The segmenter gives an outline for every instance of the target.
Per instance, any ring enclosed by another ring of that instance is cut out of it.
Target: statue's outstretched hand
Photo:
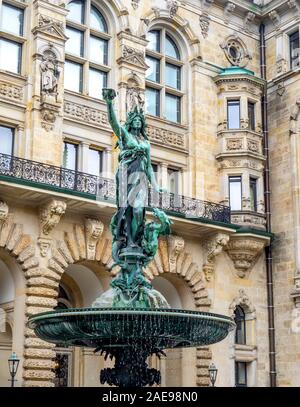
[[[103,99],[107,102],[112,100],[116,97],[116,93],[114,89],[107,88],[103,88],[102,91],[102,95]]]

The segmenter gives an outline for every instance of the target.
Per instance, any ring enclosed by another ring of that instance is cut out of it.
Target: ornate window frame
[[[181,126],[186,124],[188,115],[187,100],[188,77],[185,60],[188,58],[184,41],[175,31],[175,27],[170,24],[165,24],[165,22],[155,21],[152,23],[154,24],[149,27],[147,32],[154,31],[160,31],[165,39],[166,36],[170,37],[177,47],[180,55],[180,59],[174,59],[166,56],[164,50],[162,49],[158,52],[150,50],[146,48],[146,57],[153,57],[161,61],[161,66],[160,70],[161,74],[161,79],[159,83],[148,80],[145,78],[147,88],[159,90],[160,94],[160,112],[158,116],[148,115],[154,120],[162,120],[176,126]],[[169,120],[165,117],[165,93],[176,96],[180,98],[180,119],[178,122]],[[180,75],[181,77],[181,84],[180,89],[173,88],[165,85],[165,67],[168,62],[179,67],[181,71]]]

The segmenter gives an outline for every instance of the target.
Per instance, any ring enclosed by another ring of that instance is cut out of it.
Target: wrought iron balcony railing
[[[38,187],[55,189],[64,193],[73,193],[83,194],[87,197],[96,200],[114,202],[116,193],[114,180],[67,169],[30,160],[20,158],[4,154],[0,154],[0,178],[8,180],[29,183]],[[172,212],[175,216],[179,216],[189,218],[197,218],[225,223],[230,223],[230,208],[226,206],[170,193],[157,193],[149,189],[148,200],[148,208],[157,207],[164,210]]]

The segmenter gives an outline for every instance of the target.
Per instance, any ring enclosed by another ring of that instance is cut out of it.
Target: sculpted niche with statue
[[[146,132],[146,125],[145,116],[142,110],[135,107],[133,111],[129,112],[124,127],[118,121],[113,106],[113,101],[117,93],[112,89],[103,89],[103,98],[107,104],[109,122],[118,140],[116,145],[119,149],[118,168],[116,175],[116,181],[117,211],[111,221],[110,228],[113,239],[112,249],[113,267],[120,266],[120,272],[111,284],[112,288],[95,301],[94,306],[101,307],[108,306],[157,307],[168,306],[165,300],[147,281],[143,274],[143,269],[155,256],[158,246],[158,240],[161,235],[167,235],[171,233],[171,222],[166,214],[157,208],[152,209],[157,221],[146,222],[146,209],[148,205],[148,191],[150,186],[158,193],[163,191],[158,185],[151,165],[150,144]]]

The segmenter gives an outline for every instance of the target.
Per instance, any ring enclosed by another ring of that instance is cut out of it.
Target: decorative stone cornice
[[[65,101],[64,108],[64,113],[65,117],[68,117],[74,120],[84,122],[93,125],[97,127],[108,126],[108,120],[107,113],[98,109],[93,108],[67,101]]]
[[[203,38],[207,38],[209,30],[210,22],[211,20],[209,16],[206,12],[202,12],[199,18],[199,23],[201,30],[201,31]]]
[[[230,240],[225,249],[234,264],[237,276],[241,278],[245,278],[261,254],[264,248],[269,242],[269,238],[257,235],[249,234],[237,234],[232,236]]]
[[[280,24],[281,20],[280,16],[276,10],[272,10],[269,14],[269,16],[272,22],[276,28],[278,28]]]
[[[9,209],[8,205],[2,200],[0,200],[0,227],[6,221],[8,217]]]
[[[62,216],[65,212],[67,206],[65,202],[59,200],[53,199],[50,201],[44,206],[40,209],[40,214],[41,230],[44,235],[49,235],[55,226],[59,223]]]
[[[251,32],[252,24],[256,17],[256,16],[253,12],[249,12],[245,15],[243,24],[245,32]]]
[[[46,34],[46,35],[65,41],[69,38],[65,35],[64,28],[64,24],[60,21],[50,17],[46,15],[39,14],[38,19],[38,24],[32,31],[35,36],[38,33]]]
[[[229,23],[232,16],[233,11],[235,10],[236,6],[234,3],[230,2],[228,2],[225,7],[224,10],[224,19],[227,24]]]
[[[238,294],[231,303],[229,307],[230,312],[230,316],[232,317],[234,316],[234,312],[237,306],[241,306],[244,309],[245,313],[255,313],[255,309],[249,297],[245,291],[244,289],[240,289]],[[255,318],[255,315],[252,316]]]
[[[178,0],[165,0],[166,2],[167,9],[169,10],[169,14],[171,19],[173,19],[175,16],[178,10],[180,3]]]
[[[3,82],[0,82],[0,97],[2,97],[15,101],[23,102],[23,88],[14,84],[7,83]]]
[[[203,266],[203,271],[205,275],[205,277],[207,281],[211,281],[211,279],[215,269],[215,258],[221,253],[228,243],[230,236],[225,234],[219,233],[204,242],[204,247],[206,250],[206,259]]]
[[[186,149],[186,139],[184,134],[175,132],[170,130],[161,128],[162,127],[157,127],[152,125],[148,125],[147,128],[147,134],[151,142],[155,143],[155,144],[167,146],[175,148],[182,150],[182,149]]]
[[[90,218],[86,218],[85,221],[86,246],[87,258],[89,260],[95,260],[96,252],[96,246],[103,233],[104,227],[103,223],[98,219]]]
[[[121,57],[116,61],[120,64],[121,63],[128,63],[143,69],[148,69],[148,66],[145,61],[145,56],[144,51],[140,50],[124,44],[121,48]]]
[[[245,227],[260,229],[262,230],[266,230],[266,218],[264,213],[261,213],[253,212],[249,210],[243,208],[243,210],[238,212],[232,212],[231,215],[231,222],[235,224],[241,225]],[[260,207],[264,208],[264,204],[262,203],[261,203]],[[250,205],[250,202],[247,202],[248,206]],[[245,202],[244,201],[243,199],[243,205]]]

